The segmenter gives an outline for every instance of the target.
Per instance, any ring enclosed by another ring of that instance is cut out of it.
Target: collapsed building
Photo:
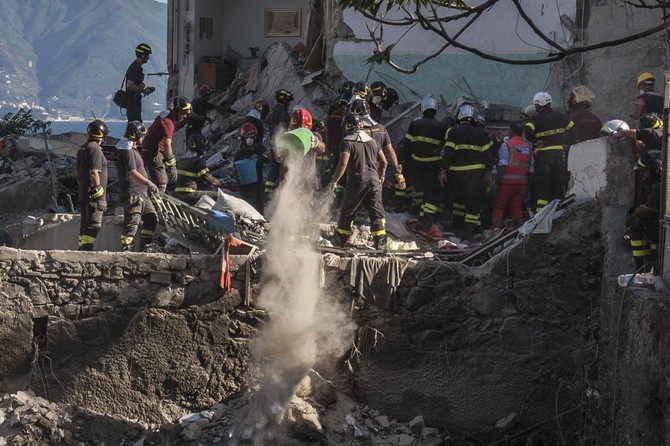
[[[205,220],[185,221],[202,215],[196,211],[164,223],[182,231],[182,237],[166,231],[180,248],[159,253],[118,253],[118,217],[108,217],[98,253],[75,252],[77,216],[60,212],[35,215],[33,207],[50,208],[51,171],[45,163],[42,140],[19,142],[24,161],[14,160],[0,187],[16,198],[3,204],[5,212],[32,211],[9,226],[19,248],[0,248],[0,335],[3,347],[0,363],[0,433],[17,444],[44,442],[71,444],[377,444],[381,445],[500,444],[662,444],[668,441],[667,424],[667,291],[662,287],[619,287],[615,278],[634,269],[623,239],[624,217],[632,199],[632,151],[624,141],[602,138],[571,147],[571,197],[544,233],[515,230],[480,250],[439,249],[436,241],[421,244],[422,249],[379,256],[363,252],[341,252],[310,244],[306,251],[293,231],[315,233],[289,192],[283,207],[300,223],[298,228],[273,224],[267,234],[246,225],[237,214],[237,235],[248,243],[238,250],[216,252],[201,241],[195,227],[208,225]],[[303,71],[305,54],[286,42],[267,46],[262,55],[227,73],[230,83],[215,100],[232,105],[237,114],[219,117],[207,131],[212,144],[208,158],[228,176],[234,177],[230,156],[235,147],[236,126],[255,98],[270,97],[280,82],[311,110],[324,110],[334,90],[329,83]],[[67,189],[72,166],[66,150],[51,140],[60,188]],[[410,111],[390,129],[397,142],[413,116],[412,100],[392,109],[387,121]],[[517,107],[490,106],[490,123],[516,120]],[[274,250],[272,236],[292,242]],[[220,286],[225,272],[230,275],[229,288]]]

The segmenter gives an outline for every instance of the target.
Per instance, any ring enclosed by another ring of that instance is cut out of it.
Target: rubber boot
[[[337,243],[338,246],[344,248],[349,239],[350,235],[348,234],[341,234],[337,233],[336,235]]]
[[[386,235],[382,235],[380,236],[373,236],[373,238],[375,249],[380,250],[386,250],[387,244],[387,237]]]

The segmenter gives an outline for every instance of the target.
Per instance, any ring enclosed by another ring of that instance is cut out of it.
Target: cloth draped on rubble
[[[544,234],[551,233],[553,221],[565,213],[565,210],[557,210],[561,200],[555,199],[544,207],[529,220],[525,222],[519,230],[519,234],[522,236],[526,236],[532,233],[537,234]]]
[[[220,280],[219,285],[224,291],[229,292],[232,287],[232,281],[230,273],[230,270],[232,266],[232,261],[229,256],[230,248],[232,246],[240,246],[242,243],[242,241],[232,236],[226,237],[224,248],[222,251],[221,270]]]
[[[372,257],[352,257],[350,264],[349,284],[356,290],[357,294],[363,297],[378,307],[385,309],[395,309],[396,305],[395,296],[397,288],[401,282],[402,276],[411,260],[395,257],[380,258]]]

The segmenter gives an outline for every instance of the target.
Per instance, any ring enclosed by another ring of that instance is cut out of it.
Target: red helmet
[[[306,128],[311,130],[312,126],[312,117],[307,109],[302,108],[294,111],[291,117],[290,122],[289,129],[291,130],[302,127]]]
[[[253,123],[249,122],[243,124],[240,130],[240,134],[242,138],[251,137],[256,137],[258,133],[258,131],[256,127]]]
[[[212,88],[207,85],[202,85],[199,89],[199,93],[201,96],[210,95],[214,92],[213,91]]]
[[[259,111],[261,115],[262,119],[263,118],[270,112],[270,107],[268,103],[264,100],[260,99],[256,101],[255,102],[253,106],[254,109]]]

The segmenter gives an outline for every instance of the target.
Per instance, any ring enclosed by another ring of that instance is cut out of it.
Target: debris
[[[510,429],[514,424],[518,416],[518,412],[513,412],[497,421],[494,427],[502,431],[506,431]]]

